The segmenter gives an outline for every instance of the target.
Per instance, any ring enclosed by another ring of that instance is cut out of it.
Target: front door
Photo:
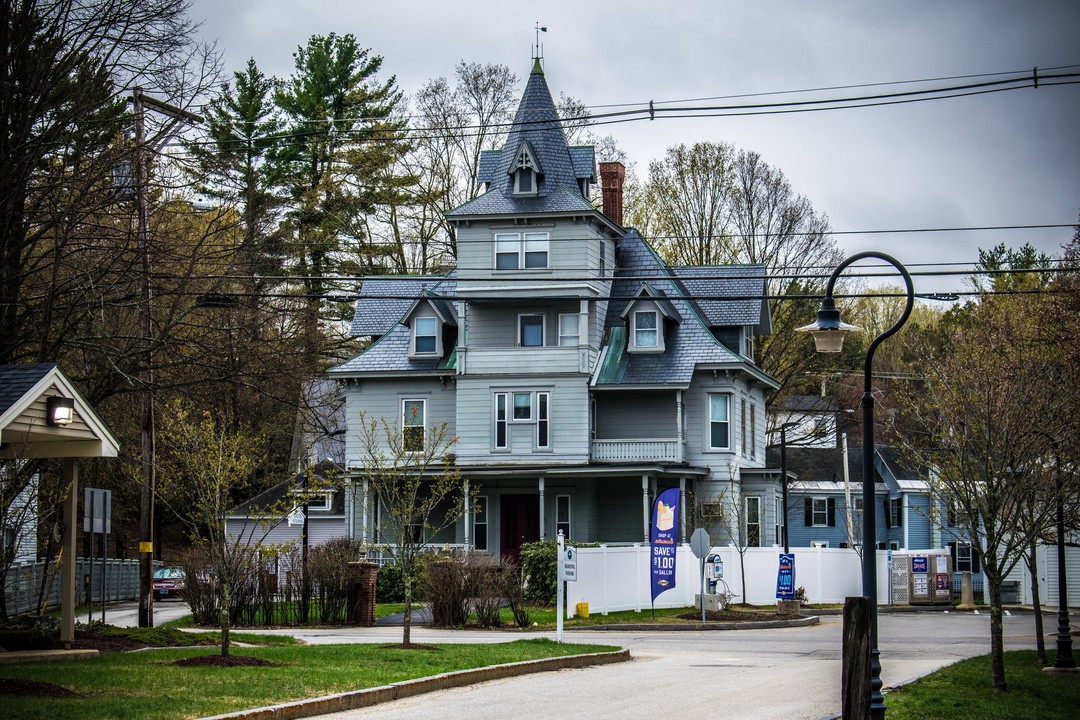
[[[500,522],[501,526],[500,539],[501,557],[504,562],[520,564],[520,551],[522,544],[540,540],[539,523],[539,494],[513,494],[500,496]]]

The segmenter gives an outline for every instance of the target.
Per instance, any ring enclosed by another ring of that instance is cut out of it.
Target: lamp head
[[[59,427],[64,427],[72,423],[74,419],[74,399],[65,397],[55,396],[51,396],[47,398],[47,422],[50,426]]]
[[[823,301],[821,307],[817,313],[817,319],[815,323],[797,328],[797,332],[808,332],[813,335],[817,352],[825,353],[838,353],[842,350],[844,338],[848,332],[861,330],[861,328],[843,322],[831,296],[827,296]]]

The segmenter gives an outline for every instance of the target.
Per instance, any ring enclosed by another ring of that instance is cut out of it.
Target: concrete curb
[[[621,624],[586,626],[566,628],[566,632],[621,631],[715,631],[736,630],[771,629],[793,627],[804,627],[818,624],[820,619],[817,615],[789,620],[778,620],[751,622],[712,622],[704,624],[682,623]]]
[[[628,650],[568,656],[505,664],[453,672],[377,687],[308,699],[214,716],[201,720],[289,720],[351,710],[440,690],[461,687],[487,681],[534,673],[629,661],[631,657]]]

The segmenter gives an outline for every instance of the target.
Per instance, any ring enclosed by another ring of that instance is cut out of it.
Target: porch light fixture
[[[876,516],[873,511],[875,499],[874,464],[874,399],[872,393],[872,360],[877,347],[886,339],[896,333],[907,321],[913,308],[914,294],[912,279],[905,267],[889,255],[874,251],[856,253],[843,261],[832,274],[827,284],[826,295],[817,314],[817,322],[796,330],[813,333],[817,352],[841,352],[844,337],[848,331],[859,329],[843,322],[835,305],[833,293],[835,283],[840,273],[854,262],[868,258],[883,260],[898,270],[904,279],[906,290],[906,304],[900,318],[869,345],[864,363],[864,391],[862,402],[863,476],[863,507],[867,510],[863,515],[862,552],[863,594],[869,601],[871,617],[870,717],[874,720],[884,720],[886,709],[882,693],[880,654],[878,649]]]
[[[74,402],[73,398],[57,396],[51,396],[47,398],[47,422],[50,426],[59,427],[64,427],[72,423],[74,419]]]

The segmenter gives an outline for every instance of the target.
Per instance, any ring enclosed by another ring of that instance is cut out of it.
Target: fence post
[[[869,720],[870,715],[871,645],[871,611],[869,597],[848,597],[845,601],[843,612],[842,670],[842,720]]]

